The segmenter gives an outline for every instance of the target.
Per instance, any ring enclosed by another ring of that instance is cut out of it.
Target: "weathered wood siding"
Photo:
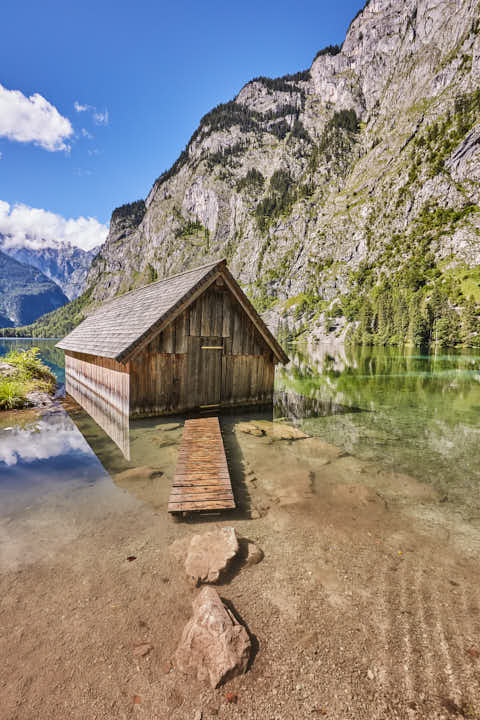
[[[224,286],[215,285],[211,287],[162,332],[155,337],[129,364],[131,376],[130,391],[130,414],[136,416],[170,413],[207,405],[230,405],[248,403],[271,402],[273,395],[274,369],[274,358],[272,352],[242,307]]]
[[[65,351],[65,362],[66,392],[76,400],[107,433],[122,450],[127,457],[129,456],[128,441],[129,393],[130,382],[129,369],[128,365],[123,365],[112,359]]]

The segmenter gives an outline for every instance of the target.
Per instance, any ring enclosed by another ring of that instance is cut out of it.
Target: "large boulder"
[[[226,570],[232,559],[238,554],[239,544],[234,527],[225,527],[216,529],[201,535],[194,535],[191,539],[185,563],[185,567],[188,577],[195,586],[205,583],[212,583],[218,581],[221,573]]]
[[[233,677],[246,672],[251,652],[251,642],[246,629],[237,620],[223,603],[215,589],[211,587],[204,587],[192,603],[194,612],[193,616],[184,629],[175,657],[177,667],[182,673],[195,677],[199,680],[208,680],[213,688]]]

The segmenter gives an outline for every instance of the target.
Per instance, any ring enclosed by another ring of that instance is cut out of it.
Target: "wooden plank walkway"
[[[186,420],[178,458],[178,462],[168,505],[168,512],[182,512],[231,509],[235,507],[229,472],[218,417],[203,418]]]

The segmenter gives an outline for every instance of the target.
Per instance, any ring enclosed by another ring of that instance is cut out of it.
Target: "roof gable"
[[[121,362],[126,362],[146,345],[159,332],[171,322],[193,302],[220,274],[224,279],[227,286],[246,312],[280,362],[287,362],[288,358],[226,267],[225,259],[156,282],[139,289],[121,295],[104,304],[57,344],[60,349],[116,359]]]
[[[140,342],[149,331],[168,316],[188,295],[205,286],[218,275],[218,268],[225,262],[221,260],[181,274],[152,283],[144,287],[121,295],[105,303],[89,316],[56,345],[62,349],[116,359],[122,361],[133,346]]]

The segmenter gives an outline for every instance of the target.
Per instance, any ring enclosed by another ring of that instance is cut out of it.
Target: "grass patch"
[[[27,395],[33,391],[54,392],[56,385],[56,378],[49,368],[39,358],[39,348],[34,347],[24,351],[13,350],[0,360],[14,367],[14,373],[7,377],[0,377],[0,410],[6,410],[23,408],[28,403]]]
[[[0,410],[10,410],[23,408],[27,402],[26,394],[30,391],[30,387],[25,383],[17,380],[7,379],[0,379]]]

